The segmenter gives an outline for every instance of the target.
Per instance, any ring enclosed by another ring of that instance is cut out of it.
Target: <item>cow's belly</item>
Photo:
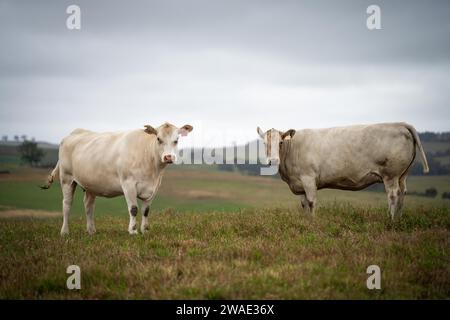
[[[346,190],[361,190],[373,184],[383,182],[379,174],[375,172],[369,172],[365,174],[358,176],[346,176],[336,177],[332,179],[321,181],[318,187],[320,189],[326,188]]]
[[[112,170],[106,166],[97,166],[92,163],[79,167],[74,165],[73,176],[74,180],[79,186],[85,190],[90,192],[98,196],[109,197],[113,197],[118,196],[123,194],[123,190],[120,181],[119,176]]]
[[[71,173],[76,183],[82,188],[98,196],[109,197],[115,197],[123,194],[122,188],[120,183],[120,179],[118,175],[114,161],[107,158],[99,159],[98,156],[94,157],[83,157],[85,153],[81,154],[81,152],[78,154],[73,156],[72,161],[72,171]]]
[[[104,180],[97,181],[89,179],[80,179],[75,176],[75,182],[83,189],[98,196],[107,197],[114,197],[118,196],[123,195],[123,191],[121,185],[118,183],[109,182]]]

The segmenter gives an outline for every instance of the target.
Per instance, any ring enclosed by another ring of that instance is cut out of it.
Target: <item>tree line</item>
[[[450,165],[443,164],[435,158],[439,157],[450,156],[450,147],[449,149],[432,152],[426,152],[426,155],[430,170],[429,175],[445,175],[450,174]],[[260,175],[260,168],[265,166],[258,161],[258,164],[248,164],[248,163],[236,165],[237,162],[235,158],[234,164],[219,164],[217,169],[224,171],[236,171],[248,175]],[[434,133],[436,132],[424,132],[419,134],[421,141],[427,143],[433,142],[450,143],[450,132]],[[420,161],[417,157],[410,169],[410,175],[423,175],[423,168]],[[245,145],[246,154],[248,154],[249,143]]]
[[[21,135],[22,143],[17,147],[22,161],[23,162],[33,167],[41,165],[41,161],[46,153],[39,147],[37,143],[34,139],[28,140],[26,135]],[[430,175],[443,175],[450,174],[450,165],[443,164],[435,158],[439,157],[450,156],[450,147],[449,149],[432,152],[427,152],[426,154],[430,169]],[[234,164],[218,164],[217,169],[224,171],[236,171],[248,175],[260,175],[260,170],[263,166],[258,159],[258,164],[249,164],[247,159],[244,164],[236,164],[237,160],[235,156]],[[450,132],[435,133],[433,132],[418,133],[423,142],[450,142]],[[416,159],[410,170],[410,174],[415,175],[421,175],[423,170],[419,159]],[[248,159],[249,149],[249,142],[244,147]],[[16,134],[14,141],[19,142],[20,138]],[[7,136],[3,136],[3,141],[8,141]]]

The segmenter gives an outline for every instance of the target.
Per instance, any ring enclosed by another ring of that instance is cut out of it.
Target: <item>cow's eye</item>
[[[281,146],[283,142],[284,141],[280,141],[279,144]]]
[[[157,136],[157,140],[159,144],[162,144],[162,140],[158,137]]]
[[[178,140],[175,140],[174,143],[175,145],[178,144]]]

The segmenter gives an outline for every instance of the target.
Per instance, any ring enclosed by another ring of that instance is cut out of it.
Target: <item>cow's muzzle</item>
[[[175,158],[174,156],[170,155],[166,155],[163,157],[163,161],[166,163],[170,163],[169,164],[174,162]]]
[[[279,165],[279,161],[280,162],[278,158],[273,158],[268,160],[268,165]]]

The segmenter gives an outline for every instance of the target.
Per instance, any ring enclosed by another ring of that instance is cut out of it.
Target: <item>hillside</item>
[[[450,290],[450,230],[450,202],[439,197],[431,198],[409,195],[405,199],[405,212],[400,221],[393,224],[387,212],[386,196],[383,192],[319,190],[317,217],[309,220],[299,209],[299,200],[280,179],[258,176],[245,176],[236,172],[220,172],[209,166],[169,166],[150,212],[150,231],[144,235],[130,236],[127,231],[128,215],[124,198],[97,198],[95,214],[97,233],[91,237],[85,231],[86,221],[82,203],[83,193],[78,187],[70,219],[70,236],[60,238],[61,216],[61,191],[57,182],[47,191],[38,188],[48,173],[48,169],[13,167],[11,174],[0,174],[0,276],[0,299],[222,299],[433,299],[448,299]],[[422,192],[430,186],[450,191],[450,176],[418,176],[408,179],[408,189],[412,192]],[[66,267],[73,264],[79,265],[82,271],[82,291],[66,290]],[[382,270],[382,290],[366,290],[366,267],[376,263]]]
[[[258,149],[258,140],[254,140],[246,144],[232,147],[226,147],[213,149],[209,148],[197,149],[190,150],[192,159],[194,159],[194,154],[203,155],[204,162],[212,163],[213,157],[207,157],[211,155],[226,159],[230,159],[236,163],[245,163],[238,166],[232,165],[225,165],[213,166],[214,170],[237,171],[245,174],[258,175],[260,165],[248,164],[257,162],[256,156]],[[450,174],[450,132],[438,133],[426,132],[420,134],[430,167],[430,175],[446,175]],[[0,165],[20,164],[20,156],[18,150],[20,142],[14,141],[0,141]],[[41,167],[51,167],[55,165],[58,157],[58,145],[42,141],[38,141],[38,147],[45,151],[45,155],[41,162]],[[416,158],[416,162],[412,168],[410,174],[415,175],[421,175],[423,170],[419,159]],[[264,152],[260,150],[260,156],[264,157]],[[181,152],[189,152],[186,149]]]

